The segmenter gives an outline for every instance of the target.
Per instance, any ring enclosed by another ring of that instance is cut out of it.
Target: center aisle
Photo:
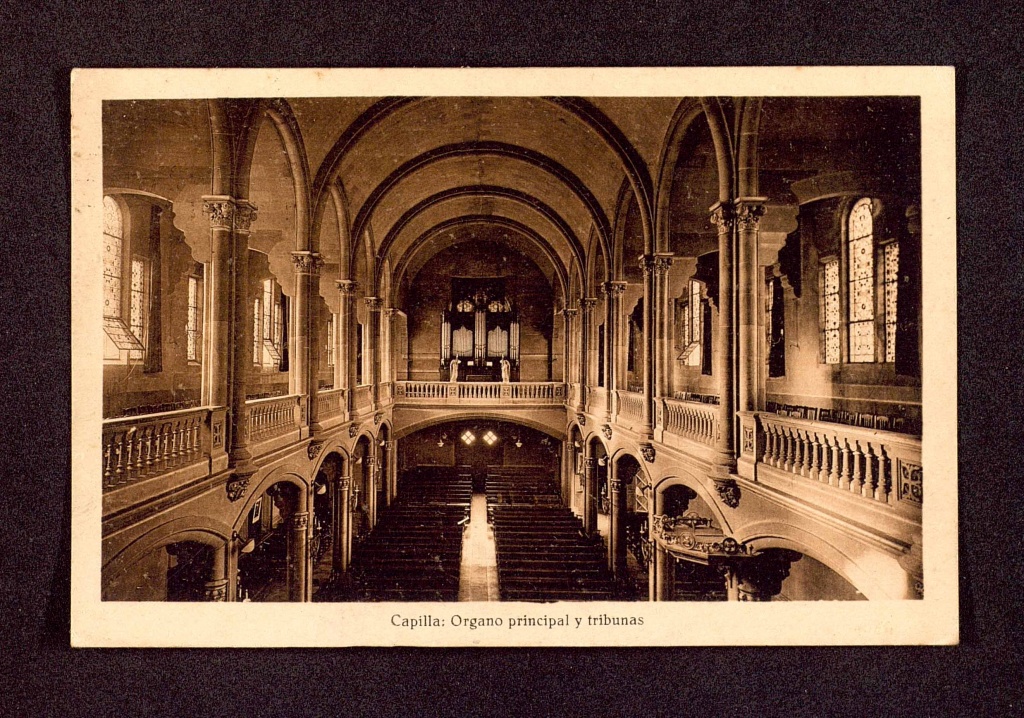
[[[470,521],[464,532],[459,581],[458,601],[496,601],[500,599],[497,570],[496,547],[492,529],[487,520],[487,503],[486,494],[477,493],[472,496]]]

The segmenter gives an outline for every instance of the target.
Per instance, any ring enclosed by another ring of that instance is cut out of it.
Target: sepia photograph
[[[596,70],[77,70],[72,78],[73,442],[72,643],[81,646],[950,644],[957,642],[955,185],[952,69],[919,67]]]

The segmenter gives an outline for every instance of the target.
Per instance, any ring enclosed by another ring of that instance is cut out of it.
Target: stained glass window
[[[851,211],[848,224],[849,231],[847,236],[849,349],[851,362],[873,362],[875,357],[874,304],[875,297],[873,221],[871,200],[866,198],[858,201]]]
[[[104,318],[121,319],[122,310],[123,221],[121,211],[116,201],[111,196],[105,196],[103,200],[104,242]]]
[[[824,263],[821,268],[822,283],[821,294],[821,316],[823,359],[825,364],[836,364],[840,362],[840,324],[841,320],[839,288],[839,259],[832,259]]]
[[[892,242],[884,247],[884,290],[885,312],[885,362],[895,362],[896,354],[897,293],[899,268],[899,246],[898,242]]]
[[[187,354],[187,360],[191,362],[198,361],[198,349],[201,323],[200,312],[200,287],[199,278],[195,276],[188,276],[188,306],[186,322]]]
[[[475,442],[476,438],[474,434],[468,429],[464,431],[460,438],[467,446],[471,445]]]
[[[133,258],[131,265],[130,318],[130,331],[144,347],[146,340],[145,336],[147,301],[147,262],[141,259]],[[144,355],[144,349],[134,349],[129,352],[132,359],[141,359]]]
[[[272,278],[264,280],[263,303],[263,331],[262,336],[264,340],[272,340],[274,301],[273,282]]]
[[[483,435],[482,440],[490,446],[497,442],[498,438],[494,432],[489,430]]]
[[[327,317],[327,337],[326,358],[328,367],[334,367],[335,363],[335,356],[334,351],[336,339],[335,328],[335,322],[334,315],[332,314]]]
[[[702,314],[701,289],[699,282],[691,280],[689,284],[690,336],[690,344],[694,346],[694,350],[690,354],[687,359],[687,364],[691,366],[700,366],[701,354],[699,347],[702,335],[702,326],[701,328]]]

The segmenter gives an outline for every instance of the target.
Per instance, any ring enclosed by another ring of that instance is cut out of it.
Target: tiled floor
[[[470,521],[464,533],[462,557],[460,569],[459,601],[499,601],[499,595],[495,544],[492,527],[487,523],[486,495],[479,493],[472,497]]]

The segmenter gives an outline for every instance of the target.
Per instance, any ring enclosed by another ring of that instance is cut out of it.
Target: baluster
[[[794,449],[790,428],[783,426],[781,428],[783,436],[783,463],[782,468],[787,472],[792,470]]]
[[[780,464],[780,448],[779,429],[777,424],[769,424],[770,430],[770,447],[768,464],[774,467],[778,467]]]
[[[123,458],[124,460],[124,443],[125,437],[123,433],[116,443],[117,463],[114,472],[116,486],[126,483],[124,475],[125,472]]]
[[[831,443],[830,470],[828,482],[830,486],[840,486],[840,448],[839,444],[840,440],[838,436],[831,436]]]
[[[812,433],[813,441],[811,449],[812,455],[812,461],[810,469],[810,478],[816,481],[821,481],[821,470],[822,466],[820,453],[822,448],[822,444],[819,440],[819,435],[816,431]]]
[[[850,487],[851,492],[859,493],[863,492],[864,474],[862,468],[862,460],[863,454],[860,448],[860,442],[857,440],[852,440],[852,457],[853,469]]]
[[[105,442],[104,451],[104,460],[103,485],[105,488],[113,485],[114,474],[112,468],[112,459],[113,455],[112,446],[112,440],[113,436],[109,436]]]
[[[864,456],[864,477],[861,495],[872,500],[875,494],[875,473],[874,466],[875,456],[871,442],[866,442]]]
[[[786,450],[786,440],[784,427],[781,424],[776,426],[778,447],[776,457],[776,467],[782,469],[785,467]]]
[[[148,474],[152,472],[153,468],[153,443],[154,427],[150,426],[145,429],[145,452],[146,456],[145,463],[145,472]]]
[[[840,472],[839,489],[849,490],[851,485],[852,469],[851,461],[852,457],[852,453],[847,439],[844,437],[839,439],[842,441],[842,451],[841,449],[842,463]]]
[[[803,433],[800,429],[792,429],[795,447],[794,450],[793,473],[801,475],[804,475],[803,467],[805,456],[805,449]]]
[[[764,443],[763,451],[761,461],[766,464],[770,465],[774,465],[774,446],[775,434],[773,425],[765,423],[766,439]]]
[[[878,475],[874,498],[878,501],[885,503],[890,503],[891,475],[892,463],[885,445],[879,445],[878,456]]]
[[[133,436],[133,450],[135,455],[134,472],[134,476],[137,478],[142,476],[144,467],[143,450],[144,443],[143,440],[144,429],[136,432]]]
[[[801,471],[801,475],[807,477],[811,477],[813,448],[812,437],[812,432],[808,431],[802,432],[803,450],[803,461]]]

